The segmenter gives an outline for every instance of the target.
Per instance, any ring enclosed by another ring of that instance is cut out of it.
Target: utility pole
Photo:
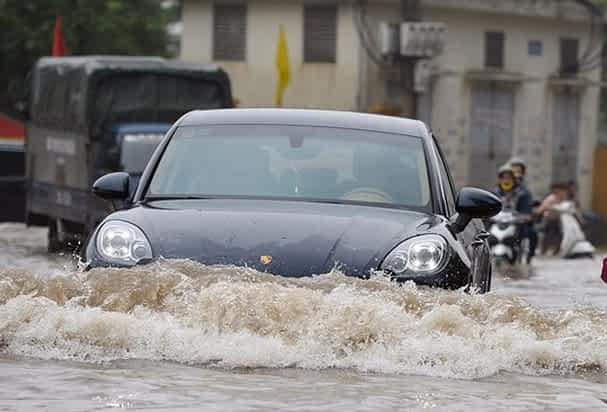
[[[416,94],[414,89],[415,77],[415,69],[417,58],[408,56],[402,56],[400,61],[401,83],[403,88],[402,107],[402,116],[415,118],[417,114],[417,103]],[[401,18],[402,22],[417,22],[421,21],[421,0],[401,0]]]

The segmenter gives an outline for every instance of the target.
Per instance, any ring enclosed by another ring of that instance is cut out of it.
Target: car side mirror
[[[502,209],[502,202],[497,196],[485,190],[468,187],[460,189],[456,201],[456,208],[457,216],[451,227],[455,233],[459,233],[465,230],[465,229],[472,219],[484,219],[492,217],[498,214]]]
[[[92,188],[93,194],[105,200],[125,200],[129,198],[130,193],[129,189],[130,183],[130,175],[125,172],[116,172],[114,173],[106,174],[95,181]]]

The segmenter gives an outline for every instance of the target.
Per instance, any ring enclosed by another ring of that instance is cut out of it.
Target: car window
[[[449,215],[455,214],[455,192],[453,186],[452,180],[449,172],[441,149],[437,142],[435,137],[433,135],[433,144],[437,153],[439,162],[439,171],[441,176],[441,180],[445,189],[445,193]]]
[[[223,125],[219,126],[185,126],[178,129],[168,145],[151,180],[147,195],[188,195],[241,196],[319,199],[349,202],[378,203],[427,208],[430,203],[428,177],[422,140],[416,137],[365,131],[322,127],[255,125]]]

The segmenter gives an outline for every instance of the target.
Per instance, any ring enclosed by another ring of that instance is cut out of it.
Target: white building
[[[445,22],[448,31],[443,55],[423,63],[418,84],[425,92],[418,98],[418,116],[429,123],[441,141],[457,184],[493,185],[497,168],[515,154],[528,160],[530,188],[538,195],[546,194],[552,181],[574,180],[579,183],[582,206],[591,207],[593,155],[597,140],[597,124],[600,84],[600,67],[586,64],[578,70],[577,63],[591,60],[585,52],[596,50],[600,36],[592,36],[587,12],[572,1],[544,0],[423,0],[422,20]],[[273,105],[276,80],[275,56],[279,25],[284,25],[288,41],[292,79],[285,96],[285,105],[289,107],[342,109],[366,111],[374,104],[399,104],[403,93],[398,66],[378,66],[370,57],[360,40],[357,22],[364,11],[372,34],[377,34],[379,21],[399,21],[399,0],[369,0],[363,10],[358,0],[248,0],[185,0],[183,7],[183,33],[180,56],[187,60],[216,63],[226,69],[232,79],[234,95],[240,99],[242,107],[268,107]]]

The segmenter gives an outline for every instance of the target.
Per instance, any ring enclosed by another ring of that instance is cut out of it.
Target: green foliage
[[[176,6],[163,9],[161,0],[0,0],[0,55],[2,59],[0,66],[0,110],[10,110],[15,97],[22,93],[24,77],[38,57],[51,54],[53,33],[56,15],[61,15],[63,19],[63,31],[69,55],[100,54],[144,55],[167,55],[167,40],[166,26],[176,15]]]

